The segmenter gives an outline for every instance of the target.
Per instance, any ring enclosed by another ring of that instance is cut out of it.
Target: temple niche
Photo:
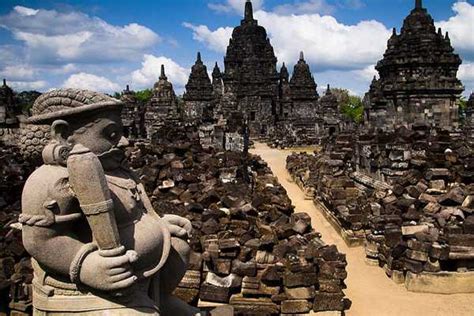
[[[139,102],[138,102],[134,91],[130,90],[129,84],[127,85],[125,90],[123,90],[121,96],[121,100],[124,104],[121,115],[124,128],[124,133],[126,137],[132,140],[143,137],[144,133],[144,121],[144,113],[140,106]]]
[[[365,98],[366,111],[365,120],[367,125],[384,130],[392,130],[401,126],[410,127],[415,124],[424,124],[445,129],[459,128],[458,109],[458,100],[463,90],[463,86],[456,76],[461,60],[452,47],[448,33],[443,35],[441,29],[436,30],[433,19],[423,6],[421,0],[417,0],[414,8],[405,19],[399,35],[393,28],[393,33],[388,42],[387,49],[382,60],[377,63],[376,69],[380,75],[380,79],[374,79]]]
[[[197,119],[206,121],[211,120],[213,116],[214,100],[214,88],[207,72],[207,67],[203,64],[200,53],[198,52],[196,61],[192,68],[188,82],[185,87],[186,91],[183,96],[184,104],[184,119],[192,121]]]
[[[13,90],[8,86],[5,79],[3,79],[3,84],[0,88],[0,143],[10,144],[15,141],[15,132],[19,126],[19,121],[18,116],[22,113],[17,107],[15,103],[15,99]]]
[[[274,123],[277,107],[279,74],[276,69],[277,59],[265,29],[258,25],[258,21],[253,18],[253,9],[251,1],[246,1],[245,6],[245,14],[240,26],[236,27],[229,42],[224,60],[225,70],[223,75],[224,89],[225,90],[222,101],[222,110],[225,117],[235,111],[241,111],[249,120],[251,133],[254,137],[265,136]]]
[[[177,120],[179,119],[178,104],[172,83],[169,82],[165,73],[165,69],[164,65],[161,65],[161,73],[158,81],[154,85],[152,98],[146,107],[146,110],[144,116],[144,122],[145,124],[147,137],[150,139],[156,130],[163,125],[165,122]]]

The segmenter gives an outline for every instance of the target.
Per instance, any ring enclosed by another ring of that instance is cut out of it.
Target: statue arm
[[[70,232],[71,227],[64,227],[71,224],[53,224],[53,226],[47,227],[33,226],[23,225],[23,241],[25,248],[47,271],[65,276],[70,276],[71,265],[79,253],[84,248],[85,244],[75,238]],[[63,226],[62,229],[54,229]]]

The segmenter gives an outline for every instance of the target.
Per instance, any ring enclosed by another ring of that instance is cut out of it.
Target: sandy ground
[[[387,315],[407,316],[411,315],[420,316],[430,315],[428,316],[449,315],[458,316],[465,315],[474,316],[474,294],[440,295],[408,292],[403,285],[398,285],[388,278],[381,268],[367,265],[364,260],[365,255],[363,247],[351,248],[347,247],[342,239],[329,223],[325,220],[323,216],[310,200],[305,200],[303,193],[296,184],[291,182],[291,178],[285,168],[286,158],[292,151],[272,149],[263,144],[257,143],[251,152],[260,156],[268,163],[272,170],[286,190],[296,208],[296,212],[306,212],[311,216],[313,227],[322,234],[324,241],[329,244],[336,244],[339,250],[347,255],[348,267],[347,265],[348,277],[346,281],[347,288],[344,293],[352,300],[352,307],[345,315],[368,316],[383,316]]]

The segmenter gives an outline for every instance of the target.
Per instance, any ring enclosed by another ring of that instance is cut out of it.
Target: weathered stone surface
[[[282,302],[281,307],[281,313],[286,314],[293,314],[308,313],[311,309],[311,304],[306,300],[286,300]]]

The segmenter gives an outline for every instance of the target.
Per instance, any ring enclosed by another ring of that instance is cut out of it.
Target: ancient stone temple
[[[190,120],[201,119],[208,120],[212,118],[214,93],[214,89],[208,74],[207,71],[207,67],[203,64],[200,53],[198,52],[196,61],[192,68],[188,82],[185,87],[186,91],[183,96],[184,102],[184,115],[185,119]]]
[[[392,130],[398,126],[410,127],[414,124],[422,123],[447,129],[459,127],[457,102],[463,90],[463,86],[456,76],[461,60],[452,48],[448,34],[443,35],[440,29],[436,31],[432,17],[422,5],[422,0],[416,0],[415,7],[405,19],[399,35],[394,27],[392,35],[388,41],[387,49],[382,60],[377,63],[376,68],[379,73],[380,78],[373,81],[365,99],[366,109],[366,123],[373,127]]]
[[[130,139],[135,139],[141,137],[144,131],[143,120],[143,112],[140,108],[140,104],[138,102],[134,91],[130,90],[129,85],[127,85],[125,90],[123,90],[121,96],[121,100],[124,104],[121,115],[124,128],[124,135]]]
[[[311,73],[309,65],[305,62],[303,52],[301,52],[300,57],[297,63],[294,67],[294,70],[290,82],[291,94],[291,98],[293,102],[293,116],[299,118],[306,118],[315,117],[317,102],[319,96],[317,92],[317,86]]]
[[[317,142],[317,126],[316,122],[318,102],[317,86],[311,73],[309,65],[305,62],[303,52],[301,52],[300,57],[294,68],[291,79],[289,81],[289,75],[285,64],[283,64],[280,73],[279,91],[278,100],[278,110],[275,117],[277,121],[271,137],[279,142],[279,145],[290,144],[296,145],[313,144]]]
[[[234,28],[224,60],[225,68],[223,76],[225,91],[223,98],[223,110],[225,115],[234,111],[242,111],[249,119],[252,136],[266,135],[269,128],[273,125],[277,107],[279,74],[276,69],[277,58],[275,56],[273,48],[267,36],[267,31],[253,18],[253,10],[251,1],[247,1],[245,5],[245,14],[240,26]]]
[[[317,125],[317,132],[320,138],[327,137],[331,136],[339,132],[344,129],[343,124],[344,120],[340,112],[337,97],[332,93],[329,83],[326,90],[325,95],[320,98],[319,103]]]
[[[172,83],[169,82],[165,73],[165,68],[163,64],[161,67],[161,74],[158,81],[155,84],[153,90],[153,95],[149,103],[146,107],[146,110],[144,116],[144,120],[147,137],[151,138],[154,132],[158,127],[162,126],[165,121],[171,121],[179,118],[177,98],[174,91]]]
[[[13,91],[7,84],[5,79],[3,79],[3,84],[0,88],[0,142],[11,143],[14,139],[13,133],[15,129],[19,128],[19,122],[16,115],[20,114],[18,110],[15,106],[14,95]]]

